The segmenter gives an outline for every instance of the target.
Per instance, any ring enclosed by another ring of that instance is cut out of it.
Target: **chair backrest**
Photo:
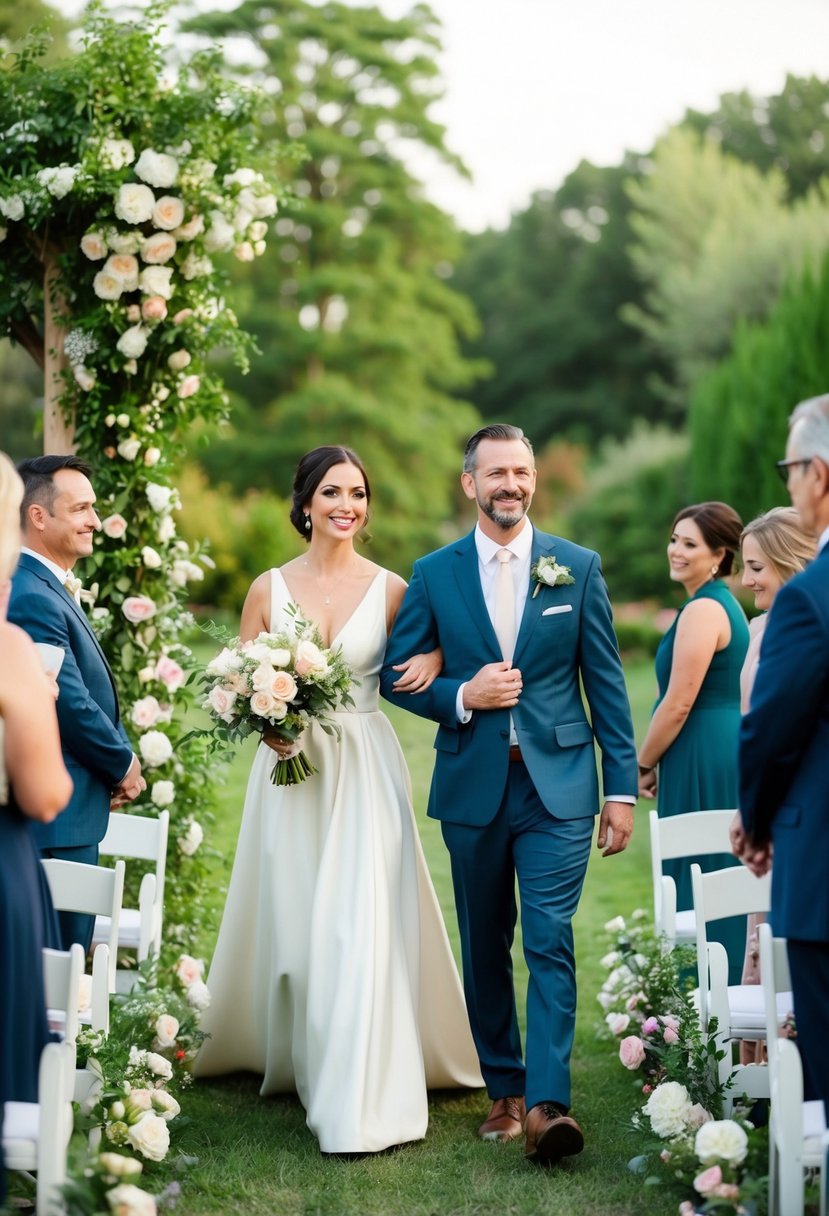
[[[107,831],[98,849],[101,855],[155,862],[155,887],[153,896],[152,935],[148,950],[139,950],[139,962],[152,950],[156,955],[160,951],[163,915],[163,906],[170,813],[163,809],[157,817],[117,812],[110,812]],[[144,910],[147,900],[147,888],[142,886],[143,899],[139,897],[139,907]],[[146,923],[142,916],[142,926]]]
[[[112,868],[54,859],[43,859],[41,863],[46,873],[54,906],[59,911],[71,911],[94,916],[103,915],[110,917],[109,952],[109,991],[114,992],[117,955],[118,931],[123,895],[125,864],[123,860],[118,860]]]
[[[709,945],[707,935],[707,923],[732,916],[746,916],[751,913],[766,913],[770,910],[771,888],[771,874],[758,878],[744,866],[734,866],[703,874],[699,865],[692,862],[691,873],[695,916],[700,1018],[703,1028],[707,1027],[710,1013]]]
[[[671,892],[665,885],[673,882],[662,874],[663,861],[693,856],[731,853],[729,830],[735,811],[725,809],[680,814],[660,818],[656,810],[649,811],[652,877],[654,901],[654,918],[657,932],[664,931],[665,902],[670,905]]]
[[[78,1032],[81,977],[84,971],[84,958],[83,947],[78,943],[74,943],[68,952],[43,948],[44,984],[47,1009],[64,1014],[63,1040],[74,1047]]]

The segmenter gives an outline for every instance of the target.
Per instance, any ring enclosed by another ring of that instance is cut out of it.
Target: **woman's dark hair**
[[[329,470],[336,465],[346,463],[353,465],[362,475],[365,487],[367,505],[371,499],[371,491],[368,478],[360,457],[351,449],[343,446],[327,445],[312,449],[301,458],[296,470],[293,483],[290,519],[296,529],[308,542],[311,538],[311,529],[306,527],[306,517],[303,509],[310,501]]]
[[[715,577],[725,577],[731,574],[735,554],[739,549],[743,525],[741,518],[735,510],[727,504],[719,501],[712,501],[688,506],[680,510],[675,517],[672,526],[672,531],[681,520],[690,519],[695,522],[707,546],[713,550],[724,548],[726,552],[717,570]]]

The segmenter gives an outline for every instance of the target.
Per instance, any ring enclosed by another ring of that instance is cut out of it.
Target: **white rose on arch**
[[[179,165],[175,157],[165,153],[159,153],[146,148],[139,157],[134,167],[135,175],[152,186],[158,188],[169,188],[176,183],[179,172]]]
[[[135,438],[130,438],[120,442],[117,446],[118,454],[126,461],[131,462],[135,460],[140,450],[141,444],[139,439]]]
[[[172,277],[173,268],[168,266],[152,265],[142,270],[139,276],[139,287],[144,294],[151,296],[159,296],[168,301],[173,295]]]
[[[146,349],[149,332],[143,325],[135,325],[124,331],[116,344],[116,349],[127,358],[136,358],[142,356]]]
[[[186,856],[191,856],[195,854],[203,841],[204,835],[203,829],[197,820],[190,820],[185,834],[178,838],[178,847],[181,853]]]
[[[101,143],[100,152],[101,164],[103,168],[116,171],[132,163],[135,158],[135,151],[131,141],[124,139],[106,138]]]
[[[161,513],[170,510],[173,504],[173,500],[174,490],[170,487],[164,486],[157,483],[148,483],[145,491],[147,499],[152,509],[157,513]]]
[[[140,736],[138,743],[143,762],[150,768],[160,767],[172,757],[173,751],[172,743],[167,735],[159,731],[151,730]]]
[[[49,167],[38,171],[36,177],[39,184],[57,199],[62,199],[72,190],[79,173],[79,166],[68,166],[64,164],[58,167]]]
[[[184,203],[179,197],[165,195],[157,200],[152,217],[152,221],[155,227],[167,231],[171,231],[177,229],[182,225],[184,217]]]
[[[147,222],[151,219],[156,200],[152,191],[148,186],[137,183],[128,183],[120,186],[115,198],[114,210],[116,217],[129,224],[141,224]]]
[[[151,789],[150,797],[153,805],[162,808],[172,805],[175,798],[175,787],[173,781],[161,780],[153,783]]]

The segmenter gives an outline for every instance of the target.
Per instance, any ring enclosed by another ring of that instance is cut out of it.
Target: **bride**
[[[212,998],[202,1026],[211,1035],[200,1051],[195,1071],[202,1076],[247,1069],[263,1074],[261,1095],[296,1091],[323,1153],[372,1152],[425,1137],[428,1118],[426,1087],[482,1086],[458,975],[414,822],[408,771],[392,726],[378,707],[378,679],[388,635],[407,584],[354,551],[354,539],[366,522],[371,491],[361,460],[348,448],[325,445],[304,455],[295,474],[291,520],[308,542],[307,554],[259,576],[250,588],[242,613],[242,641],[286,625],[285,607],[293,602],[318,625],[326,645],[339,646],[359,681],[352,690],[355,705],[335,715],[342,737],[330,737],[313,721],[300,742],[317,773],[298,786],[274,787],[268,779],[275,757],[293,750],[274,735],[264,737],[253,762],[226,907],[208,980]],[[430,656],[417,656],[401,666],[400,689],[411,692],[427,687],[437,672]]]

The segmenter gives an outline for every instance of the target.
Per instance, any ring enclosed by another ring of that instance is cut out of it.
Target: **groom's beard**
[[[485,515],[501,528],[511,528],[521,521],[527,512],[529,505],[528,496],[518,490],[512,495],[496,495],[486,500],[477,499],[478,505]],[[506,499],[510,501],[510,509],[499,509],[499,504]],[[513,502],[516,498],[519,502]]]

